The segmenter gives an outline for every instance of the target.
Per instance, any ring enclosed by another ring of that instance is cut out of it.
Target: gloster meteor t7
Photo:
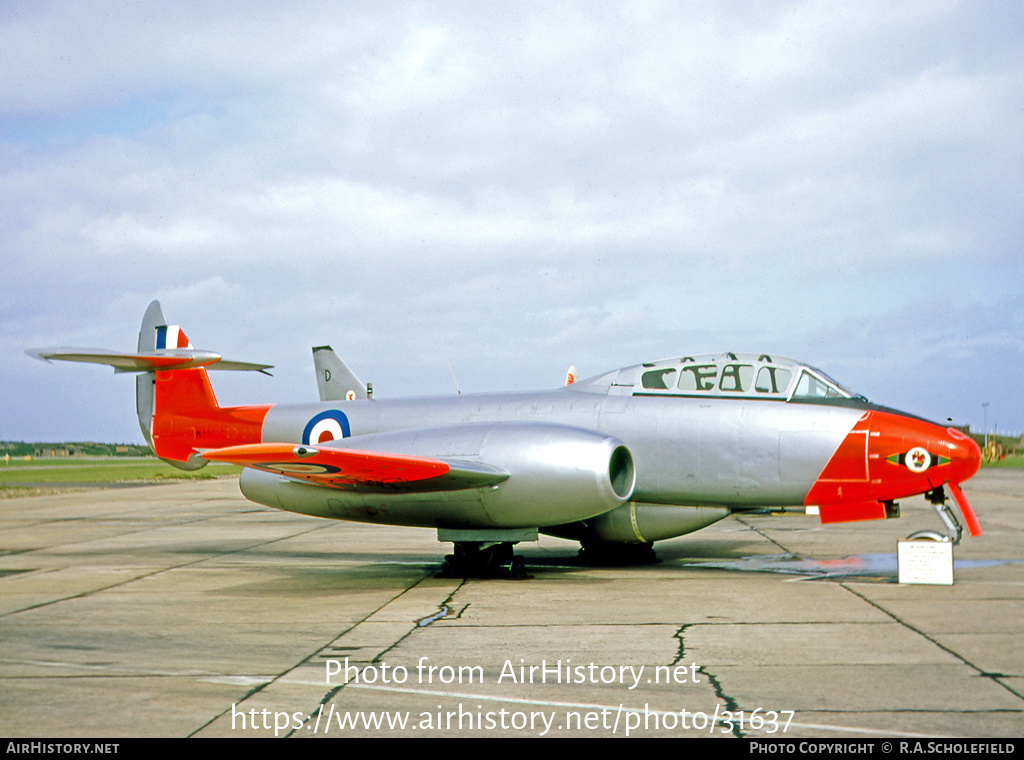
[[[523,567],[511,547],[544,533],[582,541],[585,556],[644,557],[653,542],[696,531],[735,512],[767,508],[816,507],[823,524],[898,517],[897,499],[925,493],[946,525],[947,536],[927,532],[934,538],[959,541],[960,525],[945,499],[948,488],[973,536],[982,532],[960,485],[975,474],[981,461],[978,446],[962,432],[867,402],[813,367],[775,355],[737,354],[682,356],[623,368],[547,391],[386,400],[374,398],[329,347],[314,348],[321,402],[297,405],[219,406],[207,373],[215,369],[265,370],[268,366],[226,361],[214,352],[195,350],[179,328],[168,324],[155,300],[145,314],[136,353],[57,348],[29,351],[37,357],[109,364],[118,372],[137,372],[137,418],[155,455],[182,469],[194,469],[214,460],[242,465],[241,490],[249,500],[280,509],[332,519],[435,528],[440,540],[456,544],[448,572],[471,575],[501,567],[515,575]]]

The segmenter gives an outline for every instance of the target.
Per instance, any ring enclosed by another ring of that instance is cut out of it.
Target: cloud
[[[275,380],[224,378],[225,393],[244,400],[313,398],[308,346],[330,341],[384,393],[451,392],[450,360],[464,387],[482,390],[556,385],[570,362],[586,374],[672,354],[728,350],[774,351],[808,360],[885,403],[919,402],[905,391],[962,396],[967,411],[1014,373],[1019,281],[1022,156],[1019,147],[1024,60],[1016,5],[996,3],[983,14],[959,3],[711,4],[692,6],[654,2],[594,10],[585,4],[522,3],[497,9],[472,3],[356,4],[239,10],[234,4],[184,3],[173,6],[21,5],[0,12],[0,238],[6,270],[0,293],[0,333],[10,391],[0,417],[26,437],[57,424],[46,402],[28,416],[17,399],[45,389],[46,365],[24,364],[20,349],[38,344],[132,345],[141,313],[153,297],[206,348],[279,365]],[[58,425],[87,434],[94,416],[75,408]],[[122,431],[136,436],[129,403]],[[1024,429],[1024,409],[1004,417]],[[981,381],[963,368],[985,366]]]

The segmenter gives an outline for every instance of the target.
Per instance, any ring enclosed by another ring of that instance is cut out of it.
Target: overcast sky
[[[316,400],[310,346],[330,343],[379,397],[455,393],[454,373],[462,392],[557,387],[572,363],[584,377],[645,360],[726,350],[783,354],[816,365],[873,401],[981,430],[985,402],[989,426],[1024,431],[1024,193],[1024,7],[1017,2],[877,2],[411,3],[8,2],[0,13],[0,439],[140,442],[131,376],[90,365],[46,365],[23,354],[26,347],[72,345],[134,350],[141,315],[154,297],[199,348],[276,366],[273,379],[244,372],[213,375],[222,404]]]

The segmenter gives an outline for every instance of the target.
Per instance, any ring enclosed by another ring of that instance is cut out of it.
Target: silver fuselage
[[[334,409],[346,415],[352,438],[390,431],[425,429],[496,422],[554,423],[615,436],[629,448],[637,470],[633,501],[660,504],[722,506],[730,508],[801,505],[811,486],[846,435],[863,413],[863,409],[759,399],[612,395],[569,387],[551,391],[465,395],[389,400],[360,400],[272,407],[264,420],[263,441],[300,441],[307,422],[321,412]]]

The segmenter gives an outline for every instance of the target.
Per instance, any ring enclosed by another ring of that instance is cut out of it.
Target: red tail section
[[[111,365],[116,372],[139,372],[136,382],[136,406],[140,428],[156,454],[166,461],[183,469],[198,469],[206,464],[206,460],[197,455],[199,450],[261,442],[263,421],[271,405],[227,407],[219,407],[206,368],[267,372],[270,365],[225,360],[219,353],[196,350],[178,325],[169,325],[158,301],[153,301],[146,310],[139,333],[137,354],[99,349],[54,348],[30,350],[29,354],[47,361],[53,359]]]
[[[200,368],[155,373],[154,408],[152,427],[152,446],[157,456],[172,462],[196,466],[206,462],[197,456],[197,450],[261,442],[263,420],[271,405],[220,407],[206,369]]]

